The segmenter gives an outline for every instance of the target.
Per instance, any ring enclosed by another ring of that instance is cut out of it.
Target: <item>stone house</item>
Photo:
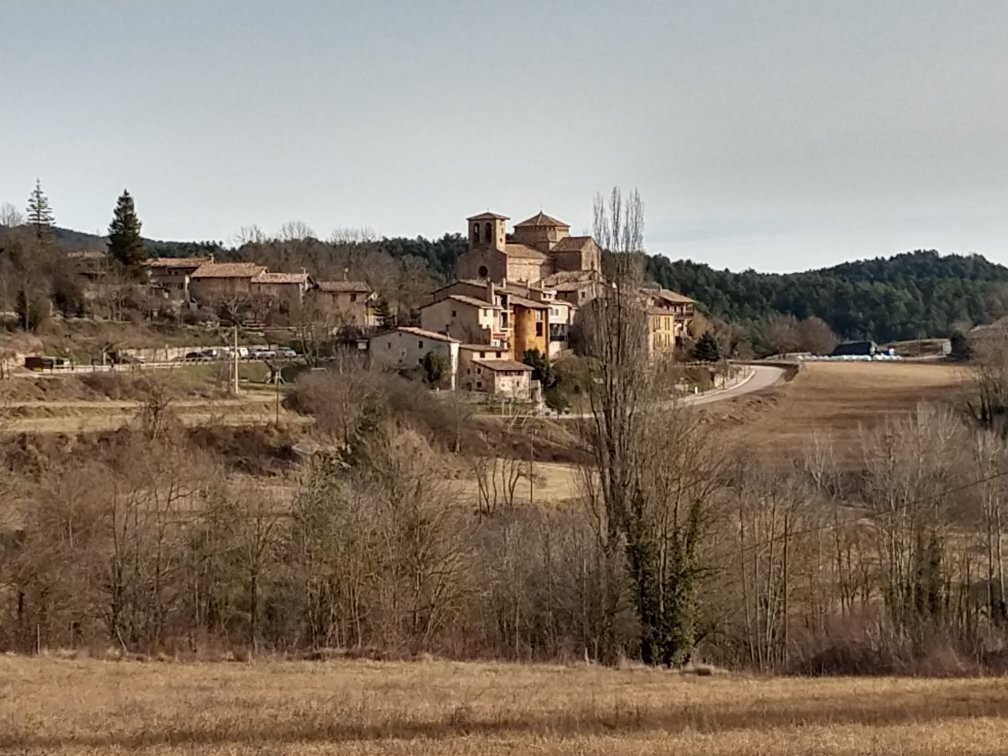
[[[202,305],[233,299],[251,299],[253,291],[252,282],[259,275],[266,272],[266,267],[255,263],[218,263],[210,262],[199,266],[189,276],[189,292],[193,300]]]
[[[400,327],[393,330],[372,336],[368,340],[370,361],[373,366],[387,370],[412,370],[422,367],[426,355],[431,352],[443,356],[449,364],[449,376],[447,382],[451,389],[456,389],[459,366],[459,340],[445,335],[420,328],[408,327]]]
[[[320,313],[333,316],[343,325],[369,327],[377,325],[377,319],[372,310],[372,305],[377,295],[365,281],[336,280],[336,281],[318,281],[307,293],[307,300],[311,308]]]
[[[533,370],[529,366],[511,359],[507,348],[482,344],[464,344],[459,347],[459,386],[463,391],[480,392],[513,399],[528,400],[531,396],[532,383],[531,378]]]
[[[565,301],[576,307],[580,307],[600,295],[606,286],[605,282],[600,272],[594,271],[561,271],[546,277],[538,284],[542,287],[556,292],[557,299]]]
[[[695,314],[695,300],[672,291],[656,287],[641,289],[642,297],[647,310],[649,329],[649,348],[652,355],[671,353],[677,346],[682,346],[684,339],[688,334],[688,328]]]
[[[164,292],[171,300],[188,301],[190,297],[189,287],[191,276],[202,266],[209,263],[213,263],[213,257],[191,257],[187,258],[154,258],[146,261],[145,265],[147,270],[149,287]]]
[[[254,302],[261,306],[266,305],[275,305],[280,312],[287,313],[299,311],[304,302],[305,294],[313,285],[313,281],[305,271],[298,273],[279,273],[269,272],[264,270],[252,279],[250,283],[250,293]]]
[[[500,306],[486,300],[464,294],[449,293],[445,296],[421,308],[420,313],[421,327],[427,330],[443,333],[463,341],[489,344],[499,340],[494,337],[500,333]]]
[[[549,337],[549,302],[536,300],[552,295],[528,285],[521,286],[508,283],[499,286],[490,281],[463,279],[444,286],[432,293],[433,302],[421,309],[421,323],[426,329],[446,332],[466,342],[501,345],[509,345],[512,358],[521,361],[527,349],[538,349],[542,354],[547,354]]]

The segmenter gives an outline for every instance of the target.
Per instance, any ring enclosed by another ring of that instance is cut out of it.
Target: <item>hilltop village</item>
[[[355,340],[375,367],[402,372],[421,370],[433,360],[439,362],[438,383],[447,388],[514,399],[536,399],[539,395],[528,356],[533,353],[554,361],[570,353],[581,310],[606,293],[609,285],[603,276],[602,251],[590,236],[571,236],[569,224],[541,212],[508,228],[508,216],[487,212],[467,218],[467,248],[457,261],[457,278],[433,290],[407,322],[395,322],[381,314],[382,293],[362,280],[317,280],[308,272],[274,272],[255,262],[216,262],[209,257],[149,259],[146,263],[148,286],[158,295],[187,310],[225,311],[248,327],[268,327],[275,323],[309,321],[326,325],[331,337],[352,328]],[[683,345],[695,312],[693,299],[659,287],[642,287],[638,296],[647,313],[649,349],[654,356],[668,355]]]

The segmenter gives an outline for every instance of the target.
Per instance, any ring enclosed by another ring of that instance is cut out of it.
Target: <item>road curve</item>
[[[743,395],[756,392],[770,387],[785,376],[787,369],[772,365],[751,365],[753,372],[749,377],[737,385],[727,388],[684,397],[681,401],[685,404],[697,406],[730,399]]]

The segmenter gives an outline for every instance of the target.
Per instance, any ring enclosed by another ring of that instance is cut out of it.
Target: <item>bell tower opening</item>
[[[506,242],[506,224],[509,217],[489,212],[467,218],[470,230],[469,237],[469,250],[484,249],[493,249],[504,252]]]

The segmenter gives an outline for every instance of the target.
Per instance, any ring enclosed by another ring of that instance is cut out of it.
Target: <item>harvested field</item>
[[[839,458],[851,461],[857,455],[859,429],[876,426],[888,417],[911,412],[921,401],[946,401],[955,399],[966,375],[966,367],[944,363],[878,362],[814,362],[805,364],[791,381],[777,385],[761,393],[710,406],[705,409],[712,421],[724,427],[730,438],[768,458],[783,459],[801,453],[815,433],[833,439]]]
[[[0,660],[0,749],[57,753],[289,753],[422,754],[565,753],[618,755],[648,753],[990,753],[1002,750],[1008,725],[1008,687],[1000,679],[763,679],[721,674],[700,677],[659,670],[463,663],[339,661],[335,662],[163,663],[5,657]]]
[[[40,401],[10,402],[0,405],[0,431],[11,433],[89,433],[113,431],[136,421],[143,407],[140,401],[97,400],[93,401],[77,400],[63,401]],[[276,422],[275,398],[267,392],[250,392],[237,398],[201,399],[183,399],[170,402],[169,411],[183,426],[192,427],[205,425],[224,426],[246,426],[267,425]],[[307,424],[310,420],[280,408],[280,421],[284,424]]]

